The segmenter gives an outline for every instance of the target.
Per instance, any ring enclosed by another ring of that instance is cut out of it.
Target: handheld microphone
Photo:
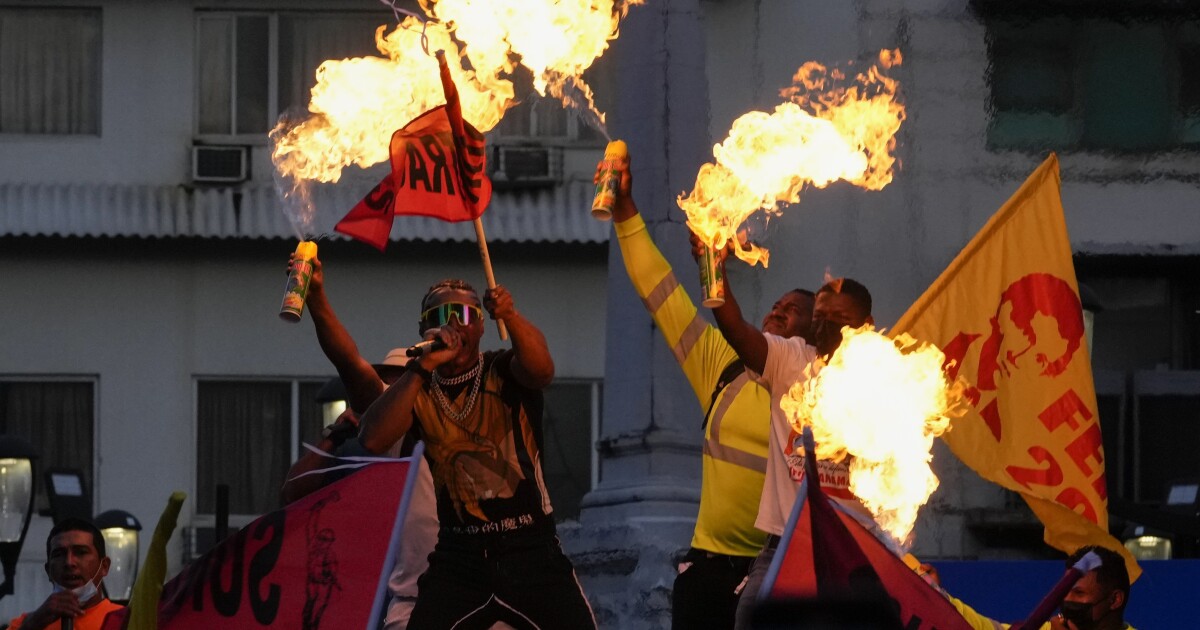
[[[60,621],[62,630],[74,630],[74,617],[66,616],[68,617],[62,617]]]
[[[411,357],[419,357],[432,352],[444,349],[448,346],[441,338],[435,338],[433,339],[420,342],[410,347],[406,351],[406,356]]]

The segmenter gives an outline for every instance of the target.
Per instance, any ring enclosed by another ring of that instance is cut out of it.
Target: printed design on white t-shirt
[[[828,460],[818,460],[817,467],[822,491],[828,496],[835,499],[859,502],[850,490],[849,473],[849,458],[840,462],[835,462]],[[805,472],[805,456],[803,452],[802,436],[793,429],[789,434],[788,443],[784,450],[784,457],[788,467],[791,479],[798,484],[803,480]]]

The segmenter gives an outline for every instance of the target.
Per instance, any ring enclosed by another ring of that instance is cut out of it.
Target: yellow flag
[[[1052,153],[968,244],[892,329],[893,335],[904,332],[939,345],[946,354],[949,375],[963,377],[970,385],[967,396],[972,409],[943,437],[957,457],[985,478],[1021,494],[1045,527],[1044,541],[1066,553],[1093,543],[1122,553],[1134,580],[1141,570],[1122,545],[1109,535],[1104,458],[1097,407],[1079,295],[1060,196],[1058,160]]]
[[[177,525],[177,519],[186,496],[183,491],[175,491],[171,495],[165,508],[157,524],[148,550],[146,559],[136,578],[130,603],[127,630],[155,630],[158,626],[158,609],[167,567],[167,555],[166,546]]]

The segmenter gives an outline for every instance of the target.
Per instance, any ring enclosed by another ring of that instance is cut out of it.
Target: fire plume
[[[844,73],[809,61],[796,72],[793,85],[780,93],[790,100],[777,106],[772,113],[753,111],[735,120],[726,139],[714,147],[715,162],[701,166],[694,189],[676,201],[687,215],[689,227],[706,243],[719,249],[736,238],[740,225],[757,211],[778,216],[784,204],[796,204],[805,185],[822,188],[839,179],[865,189],[878,190],[890,183],[894,164],[895,135],[905,117],[904,106],[896,100],[899,83],[882,72],[902,62],[899,51],[883,50],[877,63],[846,85]],[[746,242],[733,250],[744,262],[768,264],[768,250]]]
[[[591,108],[590,90],[580,77],[617,37],[617,24],[633,0],[420,0],[429,22],[409,16],[390,32],[385,24],[374,33],[380,56],[325,61],[318,69],[306,119],[281,121],[271,133],[275,166],[279,175],[294,182],[310,181],[337,182],[344,168],[354,164],[364,168],[387,160],[390,134],[420,114],[444,102],[437,63],[431,52],[445,49],[460,96],[464,119],[481,131],[491,130],[514,103],[514,88],[510,77],[519,64],[530,70],[538,94],[550,94],[578,107],[572,96],[581,93],[594,118],[602,123],[603,115]]]
[[[891,340],[868,325],[859,329],[843,328],[843,342],[826,365],[821,366],[813,377],[795,385],[780,403],[796,431],[812,425],[818,458],[840,461],[850,456],[850,489],[873,514],[875,521],[901,545],[907,544],[919,511],[939,484],[930,466],[932,441],[949,429],[951,418],[959,416],[962,408],[961,384],[949,381],[943,369],[944,355],[937,347],[903,335]]]

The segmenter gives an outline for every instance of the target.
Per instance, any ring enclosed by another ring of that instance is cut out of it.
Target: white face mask
[[[99,591],[95,581],[100,572],[102,566],[100,566],[92,577],[85,584],[73,589],[68,589],[56,583],[53,583],[53,592],[59,592],[68,590],[76,596],[78,602],[85,603],[91,600]]]

